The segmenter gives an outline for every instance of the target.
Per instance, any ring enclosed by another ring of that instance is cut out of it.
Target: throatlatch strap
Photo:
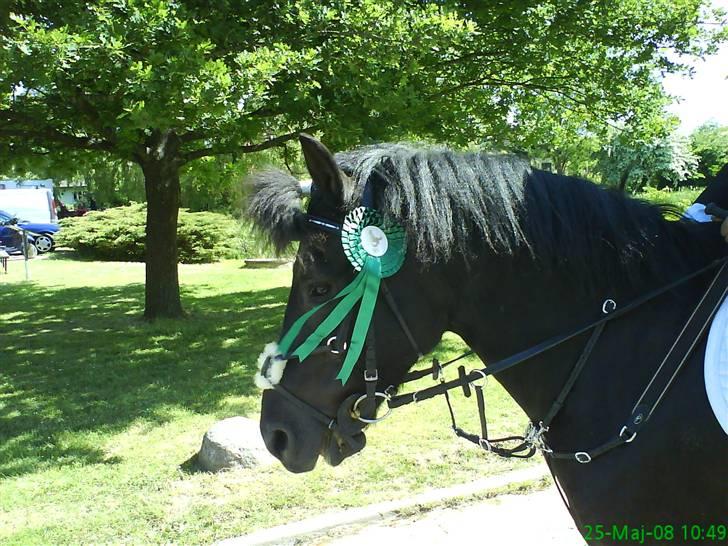
[[[385,280],[382,278],[381,285],[381,289],[386,301],[390,308],[390,309],[395,316],[401,328],[405,334],[408,340],[418,356],[418,359],[424,356],[414,338],[391,293]]]

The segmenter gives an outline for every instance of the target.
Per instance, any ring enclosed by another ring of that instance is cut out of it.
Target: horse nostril
[[[280,457],[286,449],[289,441],[288,434],[283,430],[278,429],[273,431],[270,441],[270,450],[275,456]]]

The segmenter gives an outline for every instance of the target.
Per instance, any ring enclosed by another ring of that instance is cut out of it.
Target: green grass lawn
[[[260,397],[252,383],[256,357],[265,342],[276,339],[290,283],[290,269],[244,270],[238,262],[180,266],[184,303],[191,316],[187,320],[147,323],[141,320],[144,264],[76,261],[58,255],[31,262],[32,283],[23,282],[22,262],[10,262],[10,274],[0,278],[0,544],[137,543],[207,543],[326,511],[407,496],[424,488],[466,482],[478,476],[501,472],[523,463],[506,462],[484,454],[468,443],[455,438],[448,428],[447,409],[439,399],[403,409],[369,431],[367,449],[333,469],[321,463],[313,473],[291,476],[278,465],[261,470],[238,470],[214,474],[199,472],[191,462],[208,427],[221,418],[237,415],[257,418]],[[526,419],[495,381],[488,390],[489,413],[495,434],[521,432]],[[456,407],[470,430],[478,430],[473,400],[458,398]],[[437,354],[442,359],[463,350],[462,342],[448,334]]]

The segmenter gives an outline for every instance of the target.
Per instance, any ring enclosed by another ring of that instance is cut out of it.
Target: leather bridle
[[[377,390],[379,378],[376,360],[376,342],[373,326],[367,333],[364,357],[365,392],[350,395],[340,405],[335,416],[331,416],[301,399],[279,384],[274,385],[273,389],[302,411],[321,423],[355,452],[363,448],[362,430],[369,424],[383,420],[396,408],[442,395],[447,403],[454,433],[501,457],[529,457],[540,451],[550,459],[563,459],[585,464],[615,448],[632,442],[662,399],[702,336],[728,291],[728,257],[717,260],[671,283],[653,291],[620,308],[610,299],[605,301],[599,318],[569,332],[552,338],[483,368],[468,372],[460,365],[457,379],[446,381],[443,374],[445,367],[473,353],[469,351],[446,363],[433,359],[431,368],[409,372],[402,381],[403,385],[431,374],[439,383],[432,387],[399,395],[394,395],[394,384],[381,391]],[[555,451],[548,445],[545,436],[572,390],[608,323],[714,269],[717,271],[670,349],[632,410],[627,420],[616,435],[600,445],[593,448],[569,451]],[[578,336],[590,332],[591,334],[565,383],[544,417],[536,423],[531,422],[523,435],[492,439],[488,435],[483,391],[487,377],[517,366]],[[480,434],[467,433],[457,425],[448,392],[461,387],[466,397],[472,396],[471,387],[475,391],[481,427]],[[396,319],[418,359],[424,356],[386,283],[382,280],[380,293]],[[342,322],[335,335],[315,351],[339,354],[346,350],[349,326],[349,319]],[[342,226],[326,219],[308,215],[307,220],[313,227],[337,233]],[[388,409],[383,417],[376,418],[376,407],[379,400],[387,403]],[[499,443],[516,442],[515,447],[501,447]]]

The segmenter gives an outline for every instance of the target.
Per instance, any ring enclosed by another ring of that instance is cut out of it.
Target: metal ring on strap
[[[481,388],[485,388],[487,384],[488,377],[484,371],[479,369],[475,369],[470,373],[479,373],[482,377],[471,380],[469,383],[474,386]],[[483,382],[479,383],[476,382]]]
[[[604,314],[608,314],[616,310],[617,309],[617,305],[615,301],[616,300],[610,299],[605,300],[603,303],[602,310]]]
[[[363,394],[356,400],[352,408],[352,416],[359,421],[364,423],[371,424],[379,422],[387,418],[392,412],[392,408],[388,408],[384,415],[380,417],[372,419],[367,419],[362,417],[359,413],[358,407],[361,402],[367,398],[367,394]],[[375,398],[377,397],[381,398],[386,401],[390,401],[391,396],[385,393],[378,391],[374,393]]]
[[[631,436],[629,438],[625,438],[625,432],[628,432],[627,427],[623,426],[619,433],[619,437],[623,439],[626,443],[630,443],[634,440],[637,435],[637,432],[632,432]]]
[[[591,462],[592,458],[587,452],[582,451],[580,452],[576,452],[574,455],[576,461],[583,464],[586,464]]]
[[[332,354],[339,354],[342,352],[341,351],[334,349],[332,345],[337,339],[337,336],[332,336],[327,340],[326,345],[329,349]],[[348,347],[348,345],[346,341],[345,340],[343,347],[344,351],[346,351]]]

